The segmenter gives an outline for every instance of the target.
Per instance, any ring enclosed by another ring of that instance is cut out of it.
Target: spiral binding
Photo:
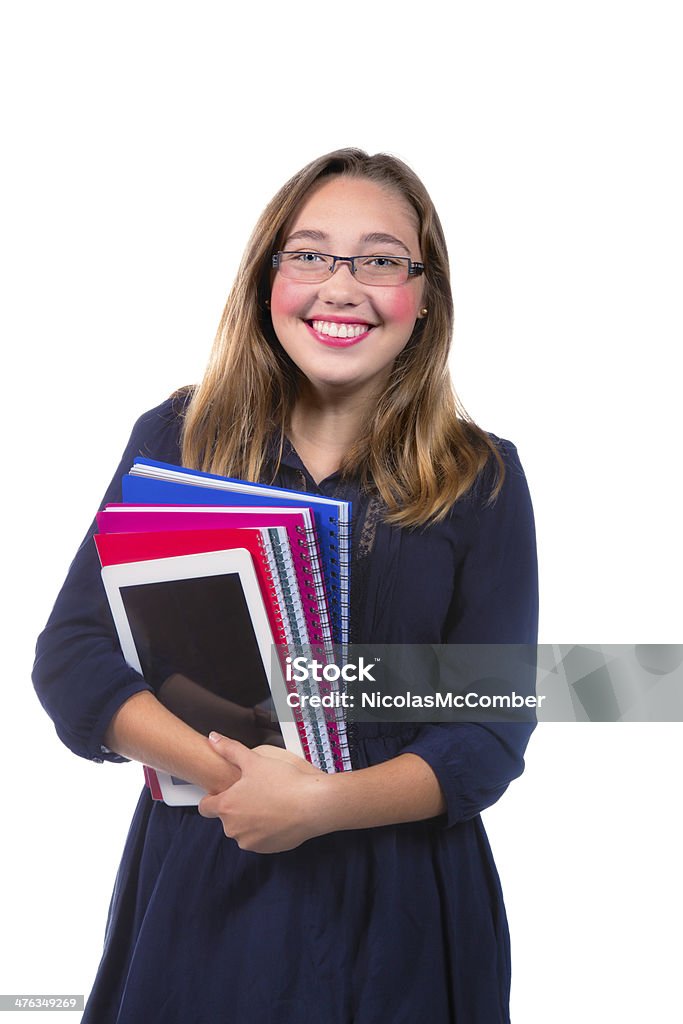
[[[329,771],[342,771],[351,768],[351,761],[342,706],[337,705],[331,708],[316,709],[318,715],[306,721],[312,733],[311,741],[320,753],[323,767]],[[286,607],[301,607],[302,601],[294,564],[294,553],[289,542],[289,534],[277,528],[270,528],[267,532],[271,539],[273,559],[277,565],[284,593],[283,602]],[[326,629],[311,629],[307,637],[300,628],[298,634],[290,632],[294,643],[310,647],[314,656],[324,665],[335,661],[329,625]],[[339,690],[325,681],[317,683],[308,680],[302,686],[302,693],[308,696],[315,695],[325,696]],[[299,548],[305,544],[310,552],[310,544],[315,541],[314,531],[297,527]],[[304,560],[306,580],[310,583],[314,576],[308,558]],[[305,599],[316,601],[315,591],[304,591]],[[301,619],[294,616],[291,626],[302,625]],[[315,606],[309,606],[309,619],[311,610],[315,611]]]
[[[279,637],[276,642],[279,643],[285,642],[284,618],[280,602],[278,596],[278,588],[272,572],[266,549],[261,531],[257,529],[256,534],[257,542],[262,555],[261,561],[270,594],[271,606],[272,612],[279,628]]]
[[[286,642],[299,648],[308,643],[308,630],[299,593],[287,530],[278,526],[264,529],[264,544],[272,563],[277,570],[273,577],[280,601],[286,611],[285,622]],[[306,732],[311,762],[329,773],[340,769],[339,759],[335,752],[336,736],[331,735],[324,711],[319,708],[313,708],[309,701],[303,709],[297,709]],[[302,692],[309,697],[315,695],[314,688],[305,684]],[[280,650],[281,664],[286,679],[285,651]],[[288,683],[289,692],[298,693],[296,684]]]
[[[330,613],[336,625],[335,637],[340,647],[341,658],[344,663],[348,658],[350,589],[350,560],[351,538],[350,524],[348,520],[341,520],[338,516],[330,515],[327,520],[331,528],[328,533],[331,565],[330,596]],[[336,726],[341,740],[341,755],[345,771],[352,767],[351,751],[349,747],[347,722],[344,707],[339,704],[335,707]]]
[[[334,632],[336,641],[343,646],[349,645],[349,606],[351,532],[348,520],[342,521],[338,516],[330,515],[327,520],[332,528],[328,532],[330,550],[335,553],[330,557],[331,566],[330,597],[331,608],[337,627]]]
[[[328,540],[330,574],[326,577],[322,567],[322,557],[316,529],[296,525],[297,540],[293,550],[288,532],[284,547],[276,527],[268,531],[273,540],[272,554],[277,565],[283,590],[279,599],[292,618],[292,625],[299,623],[292,606],[301,607],[303,601],[309,602],[304,609],[312,655],[324,664],[335,663],[334,640],[339,644],[342,658],[346,661],[348,654],[349,605],[349,569],[350,531],[349,524],[340,522],[338,517],[329,516],[327,520],[329,529]],[[338,700],[332,708],[317,709],[317,715],[312,717],[309,710],[304,719],[310,737],[309,742],[320,758],[319,766],[328,771],[343,771],[352,768],[352,761],[345,710]],[[340,685],[325,681],[311,685],[308,679],[301,691],[310,697],[316,691],[322,696],[340,693]],[[303,637],[290,632],[294,642],[307,643]],[[309,589],[305,590],[296,585],[302,579]],[[285,565],[284,551],[289,553],[291,561]]]
[[[329,530],[331,556],[330,561],[334,560],[338,568],[331,571],[329,578],[325,577],[322,568],[322,556],[317,531],[309,531],[318,566],[315,578],[318,592],[322,591],[331,623],[330,631],[332,639],[341,644],[343,654],[348,650],[348,635],[348,565],[341,565],[342,559],[348,564],[348,526],[342,525],[338,528],[338,518],[330,514],[326,519],[329,525],[337,528]],[[351,760],[347,737],[346,718],[342,704],[337,702],[334,707],[326,710],[326,716],[337,759],[338,770],[347,770],[351,768]],[[330,645],[325,644],[324,661],[334,661],[334,655]],[[339,685],[329,688],[329,692],[339,693]],[[336,537],[341,537],[342,544],[336,544]]]
[[[296,629],[299,637],[308,637],[308,628],[297,584],[291,553],[286,550],[287,540],[286,531],[276,527],[267,528],[266,541],[269,551],[278,569],[276,583],[279,595],[292,624]]]
[[[320,636],[311,641],[331,645],[333,641],[333,629],[330,612],[327,590],[317,533],[314,526],[305,529],[308,556],[302,561],[307,564],[306,575],[314,593],[313,606],[316,611],[320,611],[322,619],[320,623]]]
[[[320,556],[315,528],[302,527],[299,523],[296,527],[297,538],[294,547],[289,542],[289,531],[284,546],[279,539],[275,542],[273,554],[277,561],[285,592],[282,603],[288,606],[290,599],[295,607],[306,602],[304,613],[308,627],[307,637],[300,634],[293,639],[301,644],[311,646],[323,664],[334,660],[332,631],[326,600],[325,578],[320,565]],[[351,765],[346,736],[346,725],[341,707],[318,709],[316,717],[311,719],[309,709],[305,720],[311,734],[311,744],[320,752],[321,766],[328,771],[347,771]],[[303,692],[310,696],[316,689],[322,696],[332,691],[324,682],[321,687],[304,687]],[[284,551],[291,557],[287,566],[283,562]]]
[[[272,603],[273,613],[278,626],[278,635],[275,639],[279,650],[287,643],[287,634],[278,594],[279,589],[271,568],[271,561],[268,556],[268,549],[261,530],[256,530],[258,544],[262,555],[261,560],[269,591],[269,598]],[[294,716],[305,757],[309,761],[314,764],[319,760],[312,748],[303,718],[298,710],[294,708]],[[295,684],[287,682],[286,675],[284,675],[286,685],[289,692],[296,692]]]
[[[300,575],[308,589],[300,591],[302,599],[307,602],[306,609],[309,626],[309,643],[314,644],[321,643],[331,645],[332,636],[323,578],[319,563],[319,554],[316,548],[316,533],[314,528],[308,528],[297,525],[296,532],[299,536],[297,542],[298,551],[293,551],[292,556],[298,564]],[[314,564],[318,558],[318,565]]]

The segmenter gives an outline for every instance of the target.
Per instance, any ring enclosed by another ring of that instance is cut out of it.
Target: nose
[[[357,280],[353,273],[349,262],[337,261],[334,272],[318,285],[320,300],[334,304],[340,305],[347,304],[357,304],[366,296],[363,287]]]

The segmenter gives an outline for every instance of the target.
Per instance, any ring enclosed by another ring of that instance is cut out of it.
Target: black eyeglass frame
[[[311,250],[284,250],[272,254],[272,268],[277,270],[280,266],[280,257],[287,255],[303,255],[307,253],[325,257],[332,260],[332,264],[329,268],[331,277],[334,272],[338,263],[343,262],[349,263],[352,273],[356,278],[356,260],[361,260],[373,258],[384,258],[394,260],[400,260],[408,263],[408,277],[417,277],[424,273],[425,267],[423,262],[413,261],[411,257],[393,256],[387,256],[381,253],[345,257]],[[385,287],[399,287],[400,285],[374,283],[370,286]],[[326,280],[323,276],[320,281]]]

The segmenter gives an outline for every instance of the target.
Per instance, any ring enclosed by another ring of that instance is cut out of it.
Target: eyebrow
[[[373,232],[362,237],[360,240],[361,244],[376,243],[394,245],[404,250],[409,257],[410,251],[403,241],[390,234],[379,232]],[[330,237],[326,234],[318,230],[308,229],[301,229],[289,235],[283,244],[288,244],[296,240],[304,239],[319,242],[324,242]]]
[[[361,241],[367,243],[375,242],[376,243],[395,245],[403,249],[409,257],[411,255],[410,251],[406,245],[399,239],[389,234],[379,232],[375,232],[364,236]]]

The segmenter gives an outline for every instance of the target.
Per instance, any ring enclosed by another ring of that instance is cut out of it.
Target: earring
[[[264,302],[266,308],[270,308],[270,299],[268,298],[266,298]]]
[[[422,307],[419,311],[419,316],[423,318],[427,316],[428,312],[428,308],[426,307]]]

